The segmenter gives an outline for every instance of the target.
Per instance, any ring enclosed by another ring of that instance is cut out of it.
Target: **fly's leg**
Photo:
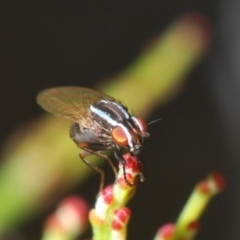
[[[109,157],[107,155],[103,154],[99,151],[95,151],[87,148],[82,148],[83,150],[87,152],[100,157],[106,160],[107,160],[107,161],[112,169],[114,173],[116,178],[117,178],[117,170],[116,168]]]
[[[119,160],[117,161],[120,161],[123,167],[123,171],[124,179],[125,183],[130,186],[133,186],[133,183],[129,182],[126,175],[126,160],[122,157],[122,153],[121,153],[120,149],[116,149],[114,152],[115,157]]]
[[[102,152],[98,152],[94,154],[96,154],[96,155],[106,160],[107,160],[107,161],[112,169],[114,173],[116,178],[117,178],[117,173],[118,175],[117,170],[113,163],[112,162],[112,161],[108,156],[101,153]]]
[[[91,164],[86,158],[88,156],[93,154],[88,151],[85,150],[79,154],[80,159],[88,166],[95,171],[100,174],[100,183],[99,192],[101,192],[103,188],[104,184],[104,175],[105,175],[103,170]]]
[[[138,160],[138,164],[140,172],[139,177],[140,177],[140,181],[143,182],[145,179],[143,172],[143,168],[142,164],[140,160]]]
[[[126,160],[123,158],[122,157],[121,163],[123,167],[123,171],[124,179],[125,183],[131,187],[132,185],[133,187],[133,183],[129,182],[126,175]]]
[[[99,156],[100,157],[106,160],[108,160],[107,161],[113,170],[116,178],[117,178],[117,170],[116,168],[109,157],[108,156],[103,154],[99,151],[95,151],[87,148],[82,148],[83,150],[83,152],[79,154],[80,157],[84,163],[94,170],[99,173],[101,178],[100,187],[100,192],[103,188],[104,184],[104,175],[105,175],[103,170],[91,164],[86,158],[86,156],[93,155]]]

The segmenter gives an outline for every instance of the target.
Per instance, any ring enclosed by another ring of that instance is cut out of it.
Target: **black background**
[[[137,56],[145,44],[169,26],[172,21],[189,12],[203,13],[208,17],[213,29],[213,38],[209,51],[203,60],[188,77],[188,84],[185,90],[177,99],[152,114],[151,119],[162,117],[161,127],[152,128],[152,141],[142,155],[147,180],[138,189],[136,197],[129,203],[133,214],[129,228],[129,239],[152,239],[159,226],[165,223],[174,221],[180,211],[195,183],[206,176],[209,171],[216,169],[221,171],[227,176],[228,184],[226,191],[211,202],[208,210],[202,219],[202,227],[197,239],[239,239],[239,181],[238,176],[240,171],[239,160],[239,119],[240,113],[238,103],[240,83],[238,87],[238,27],[238,1],[181,0],[119,1],[86,1],[74,0],[42,1],[38,0],[6,1],[0,0],[0,105],[1,117],[0,140],[1,144],[20,125],[40,115],[43,111],[35,104],[35,96],[41,90],[50,86],[73,85],[94,87],[100,80],[119,72]],[[31,223],[18,230],[19,239],[39,239],[44,216],[40,216]],[[86,192],[86,198],[93,202],[98,183],[89,183],[84,188],[89,190],[89,184],[93,184],[93,190]]]

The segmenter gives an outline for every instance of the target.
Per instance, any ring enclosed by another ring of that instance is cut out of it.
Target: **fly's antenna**
[[[147,126],[148,126],[159,121],[164,120],[161,118],[157,118],[159,119],[156,119],[147,124]]]

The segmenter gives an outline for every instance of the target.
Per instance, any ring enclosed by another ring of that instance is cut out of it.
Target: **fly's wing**
[[[51,113],[57,116],[69,119],[75,122],[79,122],[83,118],[88,117],[89,111],[89,107],[94,103],[102,99],[106,99],[110,101],[115,101],[114,98],[97,91],[91,89],[80,87],[57,87],[53,88],[44,90],[37,95],[37,102],[42,108]]]

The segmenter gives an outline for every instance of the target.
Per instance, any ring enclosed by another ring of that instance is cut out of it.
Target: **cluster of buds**
[[[125,206],[135,192],[138,181],[138,174],[141,180],[141,171],[137,157],[132,156],[129,154],[125,154],[124,158],[127,164],[124,166],[120,162],[117,178],[114,184],[106,187],[98,194],[95,206],[89,213],[89,219],[92,226],[93,240],[110,240],[114,239],[121,240],[126,240],[128,222],[131,215],[130,209]],[[158,230],[154,240],[193,240],[199,229],[199,219],[205,209],[211,198],[223,190],[225,186],[225,180],[221,173],[213,172],[205,180],[198,183],[176,222],[166,224]],[[88,208],[84,201],[78,197],[73,196],[68,198],[61,203],[56,213],[50,216],[47,221],[43,240],[73,240],[86,229],[87,221],[87,214]],[[122,168],[125,167],[125,176]],[[127,183],[132,183],[131,186]]]
[[[206,180],[204,180],[198,183],[189,198],[180,215],[175,224],[171,223],[167,224],[160,228],[154,240],[193,240],[198,232],[200,224],[199,220],[202,214],[206,209],[209,202],[215,195],[219,193],[224,189],[226,184],[224,176],[218,172],[213,172],[209,174]]]
[[[128,182],[132,183],[132,187],[127,184],[124,176],[123,165],[119,162],[119,169],[116,181],[113,185],[107,187],[100,192],[98,196],[96,201],[95,208],[90,211],[90,220],[93,230],[94,240],[107,239],[115,239],[122,240],[126,239],[127,225],[131,214],[130,210],[126,206],[127,202],[131,199],[136,189],[137,183],[137,176],[141,174],[137,157],[133,156],[126,154],[123,156],[126,162],[125,168],[126,176]]]

